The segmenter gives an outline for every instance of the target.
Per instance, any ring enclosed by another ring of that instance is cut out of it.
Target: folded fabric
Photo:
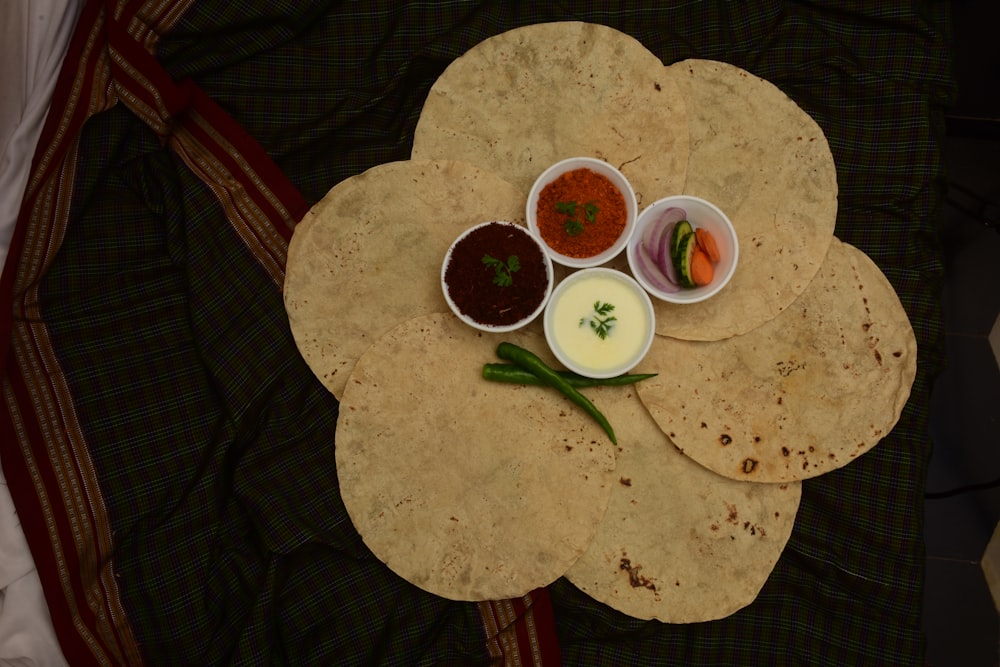
[[[4,267],[9,245],[40,132],[45,119],[66,48],[84,0],[6,0],[0,4],[0,78],[5,94],[0,97],[0,270]],[[0,665],[66,665],[54,631],[37,572],[0,467]]]

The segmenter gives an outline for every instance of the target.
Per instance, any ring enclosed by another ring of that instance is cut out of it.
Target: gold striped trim
[[[542,665],[542,659],[541,650],[533,605],[533,600],[530,595],[525,595],[522,599],[524,603],[526,610],[524,614],[524,620],[527,632],[532,659],[534,665]]]
[[[284,278],[284,268],[287,246],[283,238],[276,233],[270,220],[249,196],[242,196],[243,188],[220,161],[209,151],[203,150],[201,144],[186,130],[178,128],[171,137],[171,146],[195,174],[204,181],[216,196],[232,226],[243,242],[252,252],[276,286],[282,286]]]
[[[78,146],[74,143],[67,154],[62,172],[53,174],[39,194],[40,205],[32,212],[30,229],[44,232],[30,234],[25,246],[26,256],[40,259],[29,264],[29,271],[22,265],[19,278],[32,286],[22,290],[16,303],[21,306],[12,328],[11,345],[18,365],[7,370],[21,374],[36,414],[57,489],[45,489],[24,425],[24,420],[10,390],[5,392],[9,409],[18,421],[22,453],[32,475],[58,568],[58,577],[76,629],[98,660],[111,665],[103,644],[118,663],[140,664],[142,660],[120,599],[120,593],[110,564],[113,549],[110,525],[106,521],[107,513],[68,385],[41,317],[37,279],[52,261],[66,233]],[[72,539],[71,545],[62,541],[56,522],[52,494],[58,494],[60,506],[74,509],[65,513]],[[78,563],[85,600],[78,600],[72,586],[73,577],[67,569],[67,549],[72,549]],[[98,642],[79,616],[80,604],[85,604],[97,620],[94,629],[102,643]]]
[[[522,597],[521,601],[525,607],[523,615],[518,617],[512,600],[502,600],[477,603],[486,637],[486,645],[490,658],[494,661],[503,660],[504,667],[524,667],[521,648],[526,648],[530,654],[530,664],[537,667],[543,664],[537,625],[534,617],[533,600],[529,594]],[[516,622],[523,622],[529,645],[525,647],[519,647]]]

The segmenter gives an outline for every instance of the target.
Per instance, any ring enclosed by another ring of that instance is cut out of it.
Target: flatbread
[[[336,461],[341,494],[354,525],[372,552],[403,578],[432,593],[454,600],[502,599],[521,596],[560,577],[587,547],[605,510],[614,478],[614,448],[598,425],[553,389],[494,383],[481,379],[482,364],[495,359],[495,344],[505,339],[541,352],[546,344],[536,333],[479,334],[448,313],[410,319],[380,338],[357,362],[343,395],[336,435]]]
[[[833,236],[838,194],[835,162],[822,130],[810,116],[776,86],[737,67],[720,62],[692,59],[666,67],[634,38],[601,25],[564,21],[519,28],[484,41],[453,62],[432,86],[417,126],[412,153],[413,158],[459,159],[483,166],[527,192],[536,177],[550,164],[573,155],[595,155],[620,168],[634,186],[641,209],[659,198],[680,193],[700,196],[720,206],[733,221],[740,239],[740,264],[730,284],[715,298],[696,304],[657,303],[658,334],[693,340],[716,340],[746,332],[776,316],[802,292],[815,275]],[[587,99],[586,113],[567,113],[567,100]],[[624,269],[624,259],[619,257],[612,265]]]
[[[917,356],[916,342],[909,320],[891,284],[865,253],[836,239],[816,276],[804,293],[781,314],[750,332],[721,341],[706,342],[657,337],[643,363],[643,370],[659,370],[661,374],[638,385],[639,395],[656,422],[686,455],[717,473],[735,479],[762,482],[784,482],[810,478],[841,467],[874,447],[894,426],[908,397],[915,376]]]
[[[524,195],[498,176],[462,162],[416,160],[383,164],[338,184],[310,210],[296,228],[289,246],[283,296],[293,336],[301,355],[322,383],[339,399],[354,362],[381,335],[398,324],[417,315],[448,310],[440,285],[440,266],[451,243],[462,232],[480,222],[499,219],[524,224]]]
[[[535,179],[550,165],[569,156],[593,156],[604,160],[621,170],[635,189],[639,205],[679,191],[683,184],[688,152],[685,104],[674,79],[666,76],[661,60],[631,36],[603,25],[578,22],[555,22],[517,28],[481,42],[450,64],[431,88],[417,124],[411,156],[415,158],[458,159],[482,166],[516,185],[526,195]]]
[[[715,340],[749,331],[778,315],[802,293],[816,274],[832,240],[836,218],[838,189],[835,164],[823,131],[810,116],[776,86],[737,67],[716,61],[686,60],[667,67],[668,80],[677,85],[687,103],[687,120],[690,136],[690,151],[682,194],[704,197],[721,208],[733,222],[740,243],[738,267],[730,283],[718,294],[702,303],[681,305],[657,302],[657,333],[692,340]]]
[[[597,396],[619,436],[616,479],[606,514],[590,547],[566,574],[569,581],[594,598],[632,617],[675,623],[696,623],[725,617],[753,602],[771,573],[790,536],[801,497],[801,483],[753,484],[729,479],[713,473],[680,453],[657,426],[632,390],[605,390]]]

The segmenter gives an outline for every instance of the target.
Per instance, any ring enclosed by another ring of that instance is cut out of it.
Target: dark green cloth
[[[449,62],[485,38],[524,24],[571,19],[607,24],[635,36],[666,63],[693,57],[727,61],[772,81],[814,117],[826,133],[837,165],[840,194],[837,236],[870,254],[896,287],[916,332],[921,355],[914,392],[895,431],[871,452],[842,470],[806,482],[793,538],[756,602],[725,620],[687,626],[633,620],[588,598],[563,579],[550,586],[564,662],[568,665],[922,664],[923,486],[931,447],[927,427],[930,380],[942,363],[942,331],[938,299],[943,271],[935,232],[942,182],[940,118],[951,96],[946,3],[748,2],[605,3],[447,2],[204,1],[195,3],[160,47],[159,59],[175,79],[190,77],[259,141],[311,204],[336,183],[379,163],[407,158],[423,98]],[[129,616],[151,664],[477,664],[487,660],[476,606],[437,599],[395,577],[365,550],[339,499],[333,453],[337,405],[299,357],[289,331],[279,290],[237,239],[212,193],[135,117],[120,106],[89,121],[82,137],[72,225],[43,286],[43,310],[77,404],[115,530],[117,574]]]

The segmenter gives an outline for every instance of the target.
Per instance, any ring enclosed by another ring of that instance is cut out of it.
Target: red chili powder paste
[[[539,196],[537,212],[537,221],[540,235],[553,250],[569,257],[586,258],[599,254],[614,244],[625,228],[626,212],[624,196],[608,178],[587,168],[580,168],[563,174],[542,189]]]

